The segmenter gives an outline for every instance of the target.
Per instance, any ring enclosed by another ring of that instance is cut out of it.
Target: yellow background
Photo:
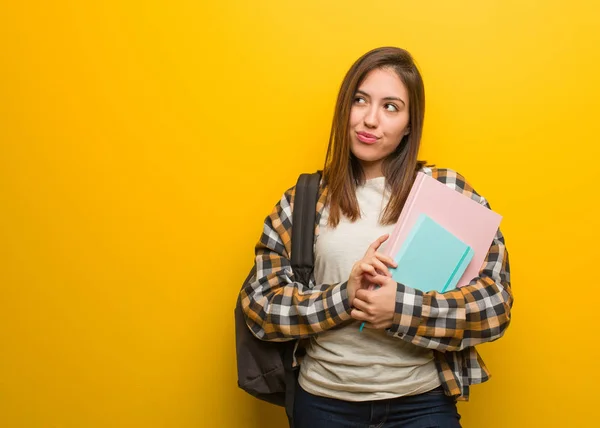
[[[512,324],[503,340],[480,347],[493,376],[490,382],[473,388],[471,402],[459,405],[465,427],[598,427],[598,259],[597,178],[600,89],[600,7],[596,1],[255,1],[16,1],[2,0],[0,7],[0,424],[1,428],[246,427],[283,426],[282,410],[257,402],[236,388],[233,311],[236,294],[251,264],[253,245],[260,235],[262,219],[299,174],[322,167],[335,98],[344,73],[358,56],[379,45],[397,45],[412,51],[422,71],[428,94],[422,159],[461,171],[504,217],[503,227],[511,257],[515,304]]]

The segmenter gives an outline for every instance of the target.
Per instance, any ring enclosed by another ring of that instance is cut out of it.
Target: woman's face
[[[366,179],[382,176],[381,167],[384,159],[396,149],[402,139],[409,131],[409,102],[407,89],[393,69],[373,69],[361,83],[354,97],[350,115],[350,129],[351,151],[361,163]]]

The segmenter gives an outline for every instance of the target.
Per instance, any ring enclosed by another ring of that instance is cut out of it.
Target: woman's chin
[[[382,160],[385,157],[378,153],[374,153],[374,151],[367,148],[367,150],[361,148],[357,148],[352,150],[352,152],[357,159],[361,162],[370,163],[375,163]]]

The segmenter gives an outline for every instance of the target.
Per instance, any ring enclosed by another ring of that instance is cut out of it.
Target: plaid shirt
[[[433,349],[441,382],[447,395],[468,401],[470,385],[484,382],[489,379],[489,373],[474,345],[495,340],[502,336],[509,324],[513,299],[511,290],[508,255],[502,233],[498,230],[478,276],[466,286],[445,293],[423,292],[398,283],[396,297],[396,311],[389,334],[419,346]],[[286,192],[264,224],[262,236],[256,246],[256,277],[240,292],[248,326],[255,336],[265,341],[286,341],[306,338],[340,325],[351,319],[346,282],[337,284],[314,284],[314,276],[307,286],[294,281],[290,260],[293,203],[295,188]],[[488,202],[469,185],[462,176],[451,170],[424,167],[421,171],[489,208]],[[315,241],[319,234],[319,220],[327,199],[327,188],[321,188],[316,208]]]

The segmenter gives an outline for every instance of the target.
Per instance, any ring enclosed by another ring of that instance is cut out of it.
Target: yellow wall
[[[471,403],[460,405],[465,427],[597,427],[599,373],[597,368],[598,240],[596,165],[599,161],[600,8],[595,1],[260,1],[12,1],[0,4],[0,426],[10,428],[250,427],[283,426],[282,411],[254,401],[236,388],[232,305],[248,268],[264,216],[299,173],[322,166],[335,97],[344,72],[359,55],[378,45],[399,45],[413,52],[423,72],[428,99],[423,159],[461,171],[504,217],[503,227],[511,257],[516,301],[513,324],[501,341],[480,348],[494,376],[489,383],[473,387]]]

